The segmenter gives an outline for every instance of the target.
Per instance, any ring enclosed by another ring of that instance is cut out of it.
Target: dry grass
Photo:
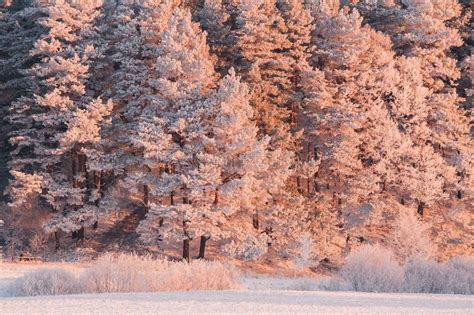
[[[216,290],[237,289],[241,288],[240,279],[240,274],[234,266],[220,262],[202,261],[194,261],[190,263],[180,262],[173,262],[155,259],[150,256],[141,256],[133,254],[121,254],[117,255],[105,254],[81,272],[75,274],[66,268],[42,269],[25,274],[11,284],[9,290],[11,295],[19,296],[49,295],[83,293],[135,292],[183,291],[198,290]]]

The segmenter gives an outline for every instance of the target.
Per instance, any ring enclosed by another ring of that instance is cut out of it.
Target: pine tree
[[[0,53],[3,57],[0,62],[2,73],[0,80],[0,89],[2,96],[0,107],[2,114],[2,136],[9,140],[11,147],[1,146],[2,155],[10,153],[11,157],[7,168],[16,171],[24,171],[30,162],[29,158],[33,156],[31,133],[34,133],[35,126],[31,115],[25,115],[30,105],[17,100],[23,97],[26,102],[26,98],[31,98],[32,94],[35,89],[35,77],[26,71],[30,64],[35,62],[35,57],[28,54],[35,43],[44,30],[37,22],[39,18],[45,16],[42,8],[36,4],[26,7],[19,8],[16,2],[2,12],[0,23]],[[1,144],[8,142],[2,140]],[[8,177],[2,172],[2,176]],[[7,159],[2,157],[2,161]]]
[[[412,87],[394,83],[400,75],[398,71],[388,38],[366,26],[362,26],[362,19],[356,10],[349,14],[341,12],[335,17],[325,17],[320,20],[318,29],[316,61],[322,68],[331,84],[337,88],[333,104],[320,112],[329,126],[338,128],[337,136],[332,132],[320,134],[330,137],[320,139],[326,143],[334,141],[332,146],[324,151],[322,164],[324,168],[320,174],[328,184],[336,200],[335,209],[341,211],[343,207],[351,206],[355,207],[368,201],[379,211],[390,205],[390,199],[404,196],[406,202],[413,202],[417,206],[427,206],[450,198],[446,188],[455,184],[454,169],[445,163],[442,158],[422,141],[414,141],[410,138],[416,131],[405,132],[411,127],[401,120],[406,117],[396,111],[403,111],[403,106],[425,106],[425,89],[416,91],[418,98],[405,103]],[[422,124],[417,124],[417,131],[429,135],[429,130]],[[331,183],[328,176],[338,179]]]
[[[71,231],[78,229],[87,223],[68,218],[71,211],[76,210],[84,203],[84,195],[85,191],[84,176],[85,167],[83,161],[82,155],[77,147],[62,147],[60,142],[77,110],[84,106],[84,102],[88,102],[84,85],[87,77],[88,68],[86,61],[94,48],[88,44],[87,38],[93,30],[93,23],[98,14],[99,3],[69,3],[60,0],[44,6],[44,10],[48,16],[39,21],[48,31],[36,41],[30,53],[40,60],[30,68],[29,74],[36,77],[38,86],[33,97],[25,97],[20,99],[13,105],[14,109],[22,108],[22,114],[28,113],[33,119],[35,125],[40,126],[27,132],[34,151],[34,157],[27,160],[31,171],[42,178],[43,196],[55,213],[49,222],[45,226],[48,231],[56,232],[60,230]],[[14,143],[18,137],[14,137],[10,140]],[[71,163],[67,163],[67,159],[71,159]],[[70,168],[70,172],[64,169]]]
[[[149,136],[145,133],[140,133],[135,141],[139,145],[144,147],[145,160],[144,162],[150,170],[149,174],[139,173],[135,174],[150,187],[150,193],[154,199],[158,198],[169,207],[165,207],[161,204],[150,204],[150,211],[147,217],[163,219],[167,217],[166,224],[170,224],[179,218],[179,232],[173,234],[175,239],[183,239],[183,257],[189,260],[189,241],[194,237],[190,233],[188,227],[189,219],[194,215],[189,204],[191,199],[189,185],[184,175],[193,169],[193,160],[198,152],[195,147],[187,143],[191,131],[187,125],[194,126],[196,117],[199,110],[195,105],[209,90],[215,83],[216,77],[206,41],[205,33],[200,30],[198,25],[192,22],[190,12],[176,7],[161,35],[157,47],[158,57],[156,61],[157,78],[153,83],[156,88],[156,95],[150,104],[143,112],[140,118],[140,128],[151,128],[153,124],[162,123],[152,129],[155,138],[172,142],[164,146],[163,153],[148,155],[147,150],[151,141],[142,138]],[[163,209],[166,213],[156,216],[157,210],[160,214]],[[157,222],[153,221],[152,226]]]
[[[207,38],[211,53],[217,57],[216,66],[216,71],[223,75],[226,74],[229,69],[233,64],[233,60],[235,57],[232,48],[235,44],[236,39],[231,30],[232,19],[229,10],[222,0],[206,0],[198,13],[199,22],[203,30],[207,32]]]
[[[277,9],[274,1],[270,0],[242,1],[238,7],[238,15],[236,19],[237,54],[236,61],[236,67],[242,75],[245,82],[249,83],[252,94],[252,104],[257,110],[257,117],[262,133],[272,135],[272,141],[282,147],[294,147],[294,140],[289,133],[290,127],[288,105],[292,87],[291,79],[288,75],[291,71],[293,60],[284,52],[292,46],[286,34],[287,30],[284,21]]]
[[[382,31],[390,36],[394,44],[395,51],[399,54],[411,57],[409,63],[413,64],[420,63],[419,70],[422,76],[422,85],[427,88],[426,93],[425,121],[421,124],[428,126],[430,130],[430,139],[421,138],[418,142],[423,140],[431,145],[437,153],[442,155],[449,164],[456,167],[459,175],[458,181],[465,183],[466,179],[472,176],[470,164],[473,146],[470,137],[469,122],[460,108],[463,100],[457,96],[455,85],[460,76],[452,50],[462,44],[462,40],[458,30],[454,28],[450,22],[459,18],[461,14],[461,5],[456,1],[446,1],[440,2],[425,0],[427,1],[404,1],[402,5],[374,6],[361,5],[367,16],[373,16],[368,20],[375,28]],[[467,189],[464,194],[472,195],[471,190]],[[423,138],[426,133],[420,134]]]
[[[143,162],[143,153],[140,148],[131,144],[137,136],[142,115],[149,107],[153,107],[156,102],[157,89],[155,83],[158,78],[156,67],[157,51],[161,33],[168,21],[177,1],[165,1],[147,0],[145,1],[121,1],[114,7],[108,8],[109,12],[108,17],[104,19],[101,29],[101,37],[106,45],[102,50],[102,56],[95,65],[95,73],[99,73],[92,83],[95,87],[99,86],[98,93],[104,98],[111,98],[115,104],[112,113],[112,123],[105,128],[100,150],[90,150],[90,166],[96,175],[97,181],[115,182],[114,188],[104,184],[102,189],[126,190],[136,194],[141,194],[143,206],[147,208],[148,198],[148,186],[141,181],[137,181],[136,177],[149,171],[147,167]],[[101,206],[108,208],[117,202],[109,198]]]

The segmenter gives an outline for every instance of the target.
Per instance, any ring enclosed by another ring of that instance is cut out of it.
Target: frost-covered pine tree
[[[333,131],[326,134],[326,143],[330,143],[329,139],[337,140],[326,150],[322,163],[327,171],[321,173],[336,202],[334,207],[337,211],[358,207],[366,201],[379,210],[387,208],[391,199],[406,196],[405,202],[411,202],[416,206],[435,203],[450,198],[445,188],[453,183],[454,169],[445,163],[426,143],[412,140],[410,134],[404,132],[399,120],[393,115],[402,106],[408,106],[399,99],[393,99],[394,94],[409,93],[411,86],[398,87],[395,83],[399,75],[389,39],[366,26],[362,26],[362,20],[357,11],[345,14],[342,10],[336,17],[320,17],[317,40],[316,61],[322,68],[331,84],[336,88],[334,103],[319,113],[324,115],[324,123],[337,128],[337,139]],[[425,105],[423,90],[418,101]],[[429,133],[426,128],[421,130],[425,133]],[[338,179],[331,182],[330,178]]]
[[[45,12],[35,1],[31,6],[19,8],[14,4],[1,13],[0,26],[0,52],[3,57],[0,62],[2,70],[0,92],[3,96],[0,105],[0,109],[4,114],[2,118],[2,132],[11,144],[9,170],[24,172],[34,154],[32,149],[33,143],[31,137],[36,128],[30,110],[32,93],[36,88],[34,75],[26,71],[36,58],[29,53],[39,36],[44,32],[44,28],[37,23],[39,18],[44,17]],[[7,154],[7,149],[2,146],[2,150]]]
[[[198,13],[199,22],[203,30],[207,32],[207,40],[211,53],[217,57],[216,66],[216,71],[223,75],[226,74],[233,63],[234,56],[232,47],[234,47],[236,38],[235,37],[231,30],[232,22],[230,11],[225,3],[221,0],[205,0],[203,6]]]
[[[156,72],[156,79],[152,82],[156,89],[156,93],[150,103],[144,110],[139,120],[139,134],[134,140],[136,146],[144,151],[144,164],[148,166],[149,172],[136,172],[129,180],[138,180],[145,183],[149,188],[153,201],[150,205],[150,211],[142,226],[151,224],[155,228],[159,227],[152,218],[161,220],[169,216],[165,224],[173,225],[176,221],[180,228],[174,237],[183,241],[183,257],[189,260],[189,241],[193,238],[188,229],[188,217],[193,214],[190,204],[189,185],[186,181],[184,176],[191,166],[194,157],[197,153],[195,146],[187,145],[190,129],[188,125],[194,126],[198,108],[193,108],[215,84],[216,77],[206,41],[206,37],[197,24],[192,22],[190,12],[179,8],[174,9],[166,26],[161,34],[157,47]],[[149,136],[142,128],[152,128],[155,139],[168,139],[160,141],[167,144],[150,146],[153,142],[147,140]],[[155,213],[163,210],[167,212],[156,217]],[[161,150],[160,154],[154,153],[157,149]],[[160,235],[154,234],[155,239]],[[161,203],[156,203],[157,198]],[[177,209],[173,214],[172,209]]]
[[[235,65],[245,82],[249,83],[252,94],[251,104],[256,108],[259,126],[263,133],[271,135],[274,143],[282,147],[294,147],[294,140],[289,131],[291,127],[288,106],[292,88],[291,78],[287,75],[292,72],[293,59],[285,51],[292,47],[287,35],[287,27],[276,6],[275,1],[269,0],[250,0],[240,2],[237,7],[236,29],[235,34],[237,38],[237,56]]]
[[[375,5],[364,3],[359,4],[372,26],[390,36],[394,45],[394,49],[398,54],[410,57],[402,61],[401,67],[405,67],[404,73],[408,73],[406,67],[417,67],[422,76],[422,84],[418,81],[414,85],[419,93],[424,88],[426,100],[426,106],[422,111],[412,112],[407,117],[414,115],[417,120],[412,123],[418,129],[425,126],[429,127],[430,139],[425,139],[426,132],[420,134],[420,138],[417,142],[425,141],[431,145],[437,153],[442,155],[448,163],[456,168],[459,175],[458,179],[464,189],[458,191],[458,195],[472,196],[472,191],[466,183],[472,178],[471,164],[473,147],[469,132],[469,122],[460,106],[463,100],[458,96],[455,87],[460,76],[453,50],[462,44],[461,34],[453,25],[453,21],[460,18],[461,12],[461,7],[458,1],[433,1],[429,0],[417,1],[406,0],[398,4]],[[420,112],[424,112],[424,121],[420,122]]]
[[[29,74],[36,77],[38,86],[33,97],[19,99],[13,106],[17,108],[21,107],[33,118],[34,124],[39,126],[29,135],[33,146],[34,157],[29,160],[30,170],[42,178],[42,195],[51,207],[54,213],[51,219],[44,224],[47,231],[75,231],[88,224],[85,217],[95,216],[88,211],[76,211],[85,203],[85,175],[84,156],[70,135],[70,146],[62,146],[61,141],[76,117],[77,110],[88,107],[88,102],[96,102],[84,96],[86,92],[85,83],[88,73],[87,60],[94,50],[87,39],[94,30],[94,20],[99,13],[100,2],[95,1],[80,3],[57,0],[42,7],[47,16],[39,21],[48,30],[36,42],[30,53],[40,60],[29,69]],[[11,141],[15,143],[18,138],[13,137]]]
[[[182,128],[186,135],[181,151],[182,157],[178,168],[174,170],[177,174],[172,182],[176,191],[168,205],[152,205],[146,220],[142,223],[141,232],[146,238],[169,237],[176,239],[201,237],[200,257],[204,257],[205,243],[209,238],[225,240],[224,250],[230,255],[252,260],[265,252],[267,247],[266,235],[261,234],[266,224],[270,223],[272,198],[280,192],[288,176],[291,157],[279,150],[273,151],[269,149],[269,138],[258,139],[258,129],[252,121],[253,111],[249,104],[249,93],[247,87],[232,72],[220,81],[218,90],[202,102],[194,103],[186,109],[192,112],[190,119]],[[170,136],[161,141],[167,148],[170,144]],[[261,225],[257,229],[253,224],[258,217]],[[170,180],[173,176],[164,175],[160,180]],[[179,180],[183,183],[176,185]]]
[[[107,17],[103,19],[103,24],[100,30],[102,40],[106,46],[102,48],[102,56],[95,65],[96,74],[99,73],[92,85],[100,87],[99,92],[105,98],[111,98],[115,104],[111,115],[112,123],[104,129],[104,139],[101,143],[102,150],[106,155],[97,150],[90,150],[91,157],[89,166],[96,175],[98,181],[108,181],[112,178],[116,185],[112,189],[119,190],[124,189],[141,199],[143,206],[147,207],[148,201],[148,188],[146,183],[135,180],[138,175],[149,171],[147,167],[143,162],[143,151],[132,144],[138,133],[141,117],[144,110],[154,104],[157,92],[154,82],[157,80],[156,61],[158,57],[157,46],[160,41],[161,32],[167,23],[173,9],[176,5],[176,1],[165,1],[148,0],[144,1],[120,1],[114,6],[109,5]],[[110,197],[102,206],[108,208],[118,202]]]
[[[199,172],[198,183],[204,184],[211,193],[211,200],[207,199],[206,203],[212,201],[212,211],[223,218],[221,232],[216,234],[228,241],[225,250],[234,255],[250,258],[258,258],[247,256],[254,252],[265,252],[267,245],[264,241],[268,236],[265,232],[270,227],[276,200],[285,185],[290,172],[290,165],[292,156],[283,150],[271,150],[268,136],[259,140],[258,129],[252,121],[254,112],[249,103],[250,96],[246,85],[240,82],[231,69],[230,74],[221,81],[215,95],[208,100],[210,109],[204,117],[202,128],[209,127],[200,140],[204,152],[197,157],[200,161],[199,169],[209,170],[213,173],[217,171],[217,177],[209,176],[204,172]],[[201,189],[200,185],[195,185],[194,190],[197,195]]]
[[[268,147],[269,138],[258,139],[256,126],[251,122],[253,111],[249,104],[249,92],[233,73],[221,81],[216,92],[210,90],[215,84],[215,75],[209,55],[205,36],[191,20],[189,13],[176,8],[162,37],[157,69],[159,73],[158,85],[162,111],[148,112],[155,115],[155,124],[160,126],[143,134],[139,141],[153,152],[149,164],[152,173],[147,176],[150,181],[150,192],[156,202],[151,203],[149,212],[139,228],[143,238],[148,240],[167,239],[183,241],[183,258],[189,259],[189,240],[201,235],[201,256],[204,256],[205,242],[209,237],[228,239],[227,248],[232,254],[245,256],[247,252],[256,250],[257,245],[265,244],[251,223],[257,209],[263,207],[273,192],[282,187],[288,172],[287,158],[280,150],[270,151]],[[157,140],[145,142],[145,136],[155,134]]]

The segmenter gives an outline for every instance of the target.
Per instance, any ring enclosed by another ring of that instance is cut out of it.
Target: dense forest
[[[190,243],[199,246],[199,257],[205,257],[206,243],[213,253],[251,261],[270,255],[284,259],[307,251],[320,263],[334,264],[359,244],[380,242],[392,249],[401,260],[415,252],[427,252],[441,259],[460,253],[472,253],[472,211],[474,207],[474,158],[471,71],[472,35],[470,1],[444,0],[373,0],[351,1],[327,0],[216,0],[194,1],[166,0],[4,0],[0,13],[0,102],[1,120],[0,190],[6,189],[1,211],[3,243],[14,242],[16,248],[37,252],[72,251],[95,244],[95,250],[105,249],[108,242],[122,237],[120,230],[103,229],[112,221],[124,225],[136,237],[128,239],[127,246],[170,251],[177,247],[185,259],[190,259]]]

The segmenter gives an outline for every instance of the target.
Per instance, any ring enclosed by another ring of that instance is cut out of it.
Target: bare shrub
[[[15,280],[8,289],[9,293],[14,296],[26,296],[49,295],[55,295],[74,294],[80,292],[80,287],[76,278],[72,273],[61,269],[40,269],[29,273]]]
[[[344,282],[346,282],[350,289],[355,291],[378,292],[396,292],[400,290],[404,278],[403,269],[396,261],[392,252],[385,248],[377,244],[378,245],[365,245],[350,253],[347,258],[346,263],[340,271],[340,276]]]

